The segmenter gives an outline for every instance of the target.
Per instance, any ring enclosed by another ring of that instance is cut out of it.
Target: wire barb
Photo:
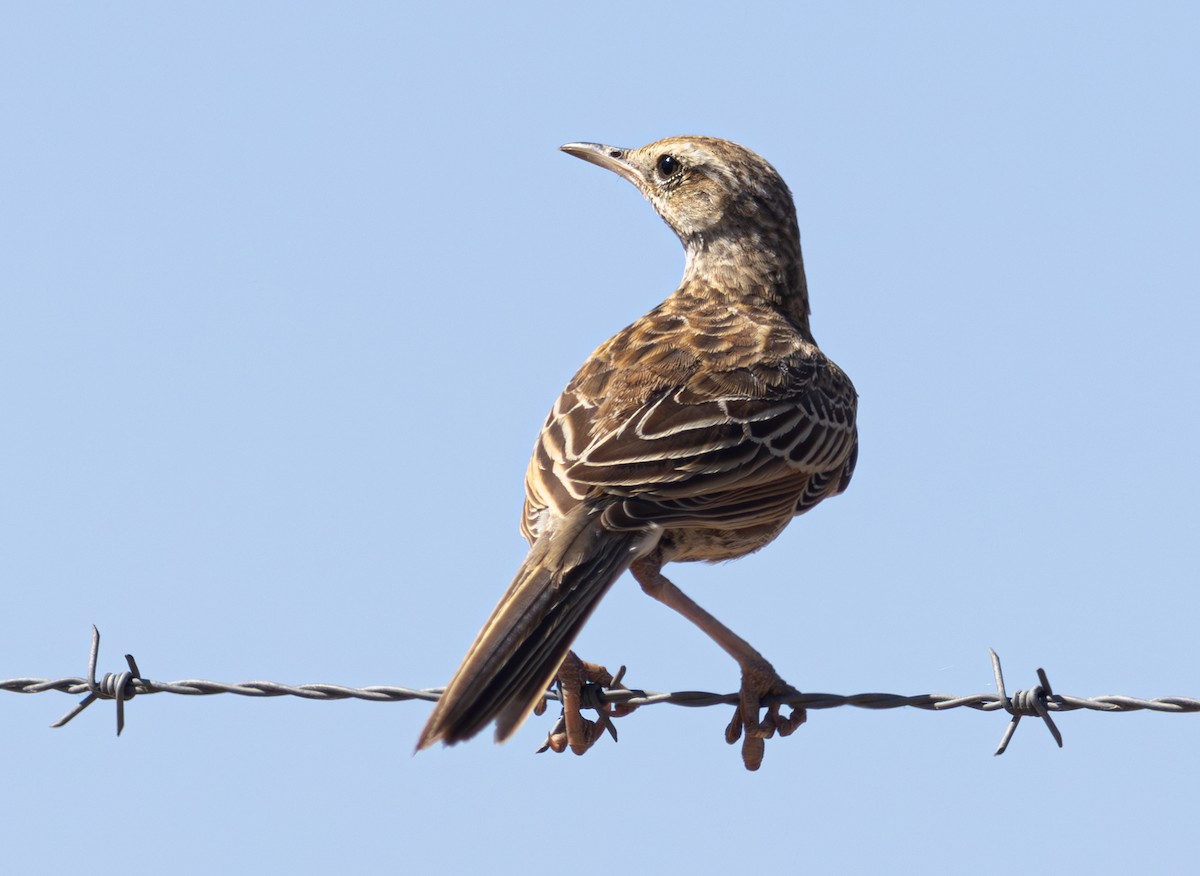
[[[1003,755],[1022,717],[1028,715],[1042,718],[1059,748],[1063,748],[1063,738],[1048,711],[1047,704],[1054,696],[1044,668],[1037,668],[1040,684],[1028,691],[1017,691],[1010,699],[1006,693],[1000,660],[994,649],[989,648],[1000,702],[1004,708],[1012,717],[993,756]]]
[[[66,725],[89,706],[97,699],[116,699],[116,734],[120,736],[124,727],[124,702],[134,697],[137,693],[136,683],[141,681],[139,669],[133,656],[129,654],[124,655],[130,670],[117,674],[107,673],[98,683],[96,677],[100,639],[100,634],[97,627],[93,625],[86,686],[89,693],[77,705],[61,718],[52,724],[50,728],[58,728]]]

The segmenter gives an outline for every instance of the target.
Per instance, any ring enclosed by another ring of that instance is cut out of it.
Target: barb
[[[253,697],[293,696],[315,700],[357,699],[375,702],[436,701],[443,688],[412,689],[392,686],[348,687],[323,683],[295,685],[266,681],[231,683],[191,679],[163,683],[143,678],[132,655],[125,654],[128,671],[96,678],[100,635],[94,625],[86,678],[70,677],[57,679],[19,678],[0,680],[0,691],[29,694],[56,691],[85,697],[51,727],[62,727],[98,699],[116,700],[118,736],[124,727],[124,703],[136,696],[163,693],[197,696],[232,694]],[[775,698],[771,701],[816,710],[848,706],[874,710],[913,708],[937,712],[964,707],[986,712],[1003,710],[1012,717],[994,754],[1003,754],[1023,716],[1040,717],[1060,748],[1064,743],[1050,713],[1084,710],[1104,712],[1155,711],[1165,713],[1200,713],[1200,699],[1176,696],[1147,699],[1115,695],[1086,698],[1053,693],[1045,670],[1038,668],[1039,684],[1028,691],[1017,691],[1010,697],[1006,692],[999,657],[989,648],[998,692],[961,696],[942,694],[901,695],[885,693],[863,693],[851,695],[808,693]],[[664,703],[694,708],[738,703],[738,693],[721,694],[697,691],[664,693],[626,688],[622,682],[624,667],[607,687],[589,686],[585,708],[595,708],[602,713],[601,727],[611,733],[615,730],[604,717]],[[561,701],[558,690],[546,692],[546,701]]]
[[[1042,718],[1060,749],[1064,746],[1061,734],[1049,714],[1048,705],[1054,696],[1045,670],[1039,667],[1037,671],[1040,684],[1029,691],[1018,691],[1010,701],[1006,694],[1000,660],[994,649],[989,648],[1000,701],[1005,709],[1012,717],[993,756],[1003,755],[1023,715],[1035,715]]]
[[[53,728],[64,726],[99,698],[116,699],[117,736],[122,733],[124,726],[124,702],[134,697],[138,691],[130,684],[141,674],[131,654],[124,655],[130,670],[119,674],[107,673],[101,681],[97,684],[96,675],[100,638],[98,628],[93,624],[86,686],[89,693],[80,703],[52,725]]]

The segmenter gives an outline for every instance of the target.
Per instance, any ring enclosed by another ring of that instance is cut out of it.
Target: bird
[[[679,612],[711,637],[740,665],[741,685],[727,740],[743,739],[742,759],[751,771],[762,763],[764,739],[792,732],[805,718],[803,708],[781,716],[777,700],[797,693],[758,651],[684,594],[661,571],[667,562],[724,561],[755,552],[774,540],[793,518],[848,488],[858,456],[857,393],[849,377],[819,349],[810,328],[810,309],[794,197],[776,170],[755,152],[726,139],[681,135],[631,149],[586,142],[564,144],[561,151],[618,174],[637,188],[682,242],[686,261],[680,285],[664,301],[598,347],[570,380],[544,422],[527,468],[521,531],[531,545],[528,555],[438,700],[416,748],[466,741],[495,720],[497,742],[509,738],[542,701],[581,628],[617,579],[628,569],[647,594]],[[572,740],[570,746],[580,754],[592,740]]]

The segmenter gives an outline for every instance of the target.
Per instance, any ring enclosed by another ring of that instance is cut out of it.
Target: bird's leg
[[[586,707],[583,701],[583,691],[586,684],[593,684],[605,689],[619,685],[605,667],[581,660],[573,651],[569,651],[558,671],[557,677],[563,709],[562,714],[539,753],[549,749],[561,754],[569,745],[574,754],[582,755],[590,748],[606,729],[616,741],[617,734],[610,719],[627,713],[633,709],[608,704],[596,706],[600,716],[596,722],[582,717],[581,709]]]
[[[738,707],[726,733],[726,740],[732,745],[745,733],[742,748],[743,761],[747,769],[756,770],[761,765],[764,749],[764,740],[779,732],[781,736],[788,736],[805,721],[806,713],[802,707],[792,707],[789,716],[781,716],[779,703],[768,704],[766,719],[758,720],[763,698],[792,696],[798,692],[778,674],[769,661],[748,643],[698,605],[661,573],[662,559],[656,552],[635,561],[630,567],[632,573],[647,594],[678,612],[694,623],[736,660],[741,670],[741,684]]]

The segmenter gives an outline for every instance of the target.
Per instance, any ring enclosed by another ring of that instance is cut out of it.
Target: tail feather
[[[582,626],[611,585],[638,555],[647,531],[612,531],[601,522],[603,508],[588,504],[578,506],[538,538],[507,591],[483,627],[431,714],[417,745],[418,751],[439,741],[449,744],[470,739],[495,719],[497,741],[505,740],[517,730],[547,689]]]

